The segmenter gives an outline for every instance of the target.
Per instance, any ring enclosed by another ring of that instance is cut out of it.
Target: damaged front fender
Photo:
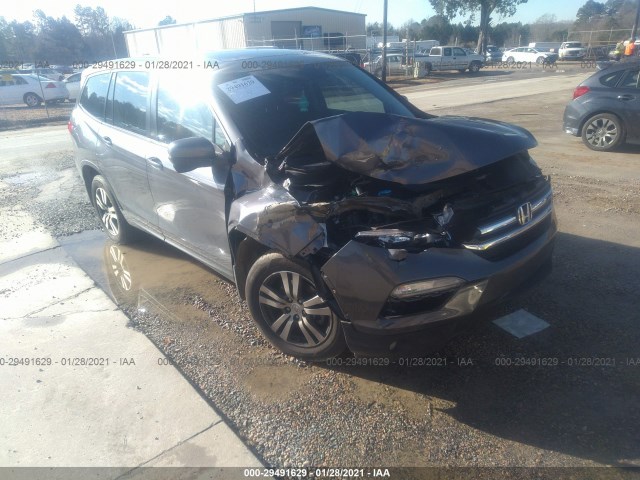
[[[314,220],[286,190],[275,185],[271,185],[263,189],[244,195],[232,203],[229,216],[229,232],[236,230],[254,239],[264,245],[290,256],[306,256],[316,252],[325,245],[326,234],[324,226]]]

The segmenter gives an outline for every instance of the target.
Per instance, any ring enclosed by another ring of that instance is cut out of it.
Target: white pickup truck
[[[415,62],[424,62],[427,75],[430,71],[455,70],[462,72],[468,70],[473,73],[477,72],[484,66],[485,58],[484,56],[466,52],[462,47],[451,46],[438,46],[432,48],[428,56],[415,57]]]
[[[586,49],[584,48],[580,42],[574,42],[564,42],[560,47],[559,52],[559,60],[579,60],[583,59],[586,53]]]

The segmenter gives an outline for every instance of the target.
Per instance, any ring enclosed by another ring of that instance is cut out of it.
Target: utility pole
[[[637,5],[635,21],[632,29],[631,38],[634,42],[635,41],[636,35],[638,29],[638,25],[640,17],[640,0],[637,0]]]
[[[382,60],[382,68],[381,77],[382,81],[386,83],[387,57],[386,59],[387,43],[387,14],[388,0],[384,0],[383,25],[383,37]]]

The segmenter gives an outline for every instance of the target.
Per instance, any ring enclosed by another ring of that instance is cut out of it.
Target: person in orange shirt
[[[624,54],[625,58],[630,58],[634,56],[636,47],[635,48],[635,43],[633,39],[630,39],[627,45],[626,45]]]

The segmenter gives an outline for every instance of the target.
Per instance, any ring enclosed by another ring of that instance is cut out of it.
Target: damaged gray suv
[[[219,51],[189,63],[146,58],[115,61],[83,73],[82,92],[68,126],[76,147],[77,165],[107,235],[116,242],[130,241],[137,230],[144,230],[195,257],[234,283],[266,338],[283,352],[303,359],[318,360],[338,355],[347,347],[357,354],[379,354],[427,347],[436,338],[447,337],[461,325],[477,321],[485,309],[549,270],[556,227],[551,185],[527,152],[537,143],[530,133],[520,127],[483,119],[431,116],[421,111],[366,72],[336,57],[310,52],[279,50]]]

